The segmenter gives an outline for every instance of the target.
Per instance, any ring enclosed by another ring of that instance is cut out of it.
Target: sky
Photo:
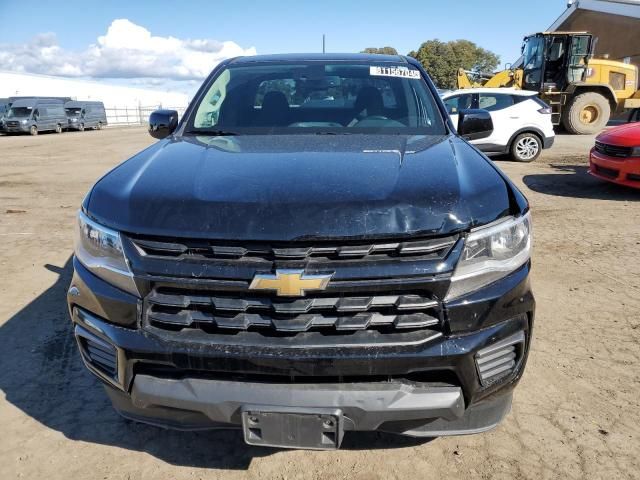
[[[218,62],[231,56],[276,53],[321,51],[324,32],[328,52],[357,52],[367,47],[393,46],[403,55],[418,48],[422,42],[436,38],[442,40],[468,39],[498,54],[502,64],[518,59],[522,36],[546,29],[566,9],[566,0],[541,0],[537,2],[460,0],[455,1],[413,0],[355,0],[185,1],[77,0],[29,2],[10,0],[0,0],[0,69],[79,78],[90,78],[123,85],[192,92]]]

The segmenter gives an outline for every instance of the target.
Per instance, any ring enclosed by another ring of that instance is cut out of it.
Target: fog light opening
[[[480,381],[483,386],[488,386],[503,378],[508,376],[514,372],[524,351],[525,333],[521,331],[513,335],[495,343],[478,351],[475,357],[476,366]]]
[[[87,367],[97,375],[111,383],[119,384],[118,366],[118,352],[116,347],[107,341],[100,338],[81,327],[76,325],[74,333],[79,346],[82,357]]]

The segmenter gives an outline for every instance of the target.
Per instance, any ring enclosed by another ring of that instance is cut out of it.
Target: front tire
[[[81,132],[85,130],[84,124],[80,124],[78,128],[78,132],[79,131]]]
[[[576,96],[569,104],[563,116],[563,125],[568,132],[574,134],[590,134],[599,133],[606,125],[609,120],[611,112],[611,107],[608,100],[601,94],[594,92],[587,92]]]
[[[102,130],[103,126],[102,122],[99,122],[97,126],[98,131],[99,130]]]
[[[38,130],[36,126],[34,125],[30,127],[30,132],[29,130],[30,135],[34,136],[38,135]]]
[[[59,125],[56,125],[56,127],[55,131],[57,134],[61,134],[63,130],[61,125],[57,124]]]
[[[538,158],[542,150],[542,143],[539,137],[532,133],[520,133],[513,141],[510,148],[510,153],[513,160],[526,163],[531,162]]]

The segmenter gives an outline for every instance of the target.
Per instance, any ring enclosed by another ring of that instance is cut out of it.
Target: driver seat
[[[285,95],[280,91],[270,90],[264,96],[260,114],[258,120],[258,126],[285,126],[289,124],[290,118],[290,107]]]
[[[355,117],[349,125],[349,126],[353,126],[359,121],[367,117],[374,116],[382,116],[384,109],[383,98],[381,93],[377,88],[370,86],[366,86],[359,90],[354,106]]]

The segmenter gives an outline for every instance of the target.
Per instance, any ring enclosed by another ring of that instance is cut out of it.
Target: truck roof
[[[43,100],[52,101],[55,103],[63,103],[71,100],[71,97],[41,96],[13,96],[9,97],[9,101],[14,102],[18,100]]]
[[[77,100],[73,101],[70,101],[65,103],[65,108],[81,108],[86,105],[103,105],[103,102],[99,101],[82,101]]]
[[[537,35],[541,34],[546,35],[585,35],[590,34],[590,32],[584,31],[542,31],[544,32],[539,32],[531,35]]]
[[[399,55],[386,55],[378,54],[356,53],[296,53],[292,54],[277,54],[261,55],[238,57],[231,61],[231,64],[261,62],[275,62],[280,61],[284,62],[293,61],[361,61],[374,63],[379,62],[407,63],[406,57]]]
[[[53,98],[25,98],[21,99],[18,99],[13,102],[11,106],[16,108],[23,107],[32,108],[37,105],[53,104],[56,105],[63,105],[63,102],[61,100]]]

